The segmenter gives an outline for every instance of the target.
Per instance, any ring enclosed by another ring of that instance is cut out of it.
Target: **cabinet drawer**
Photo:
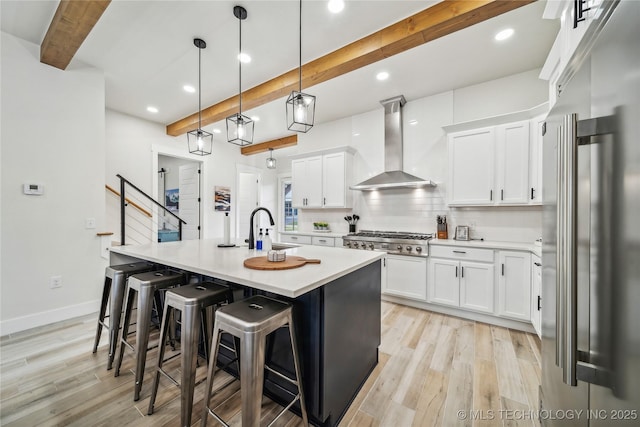
[[[431,257],[436,257],[453,259],[478,261],[489,262],[494,262],[494,251],[491,249],[487,249],[471,248],[458,246],[454,247],[448,246],[431,246],[429,253]]]
[[[298,235],[282,234],[281,237],[281,241],[285,243],[309,244],[311,244],[312,240],[311,236],[305,235]]]
[[[312,236],[312,243],[313,245],[326,246],[331,246],[331,247],[335,246],[335,238],[329,237],[324,237]]]

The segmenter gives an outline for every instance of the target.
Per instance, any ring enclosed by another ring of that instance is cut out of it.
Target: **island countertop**
[[[304,245],[286,250],[286,254],[321,260],[321,264],[308,264],[299,268],[284,270],[255,270],[244,267],[243,263],[245,259],[258,256],[266,256],[266,252],[248,249],[247,245],[228,248],[220,248],[216,245],[222,241],[214,239],[193,240],[110,247],[112,253],[150,261],[204,275],[218,278],[239,284],[293,298],[304,294],[384,257],[384,252],[366,251],[355,251],[341,248]]]

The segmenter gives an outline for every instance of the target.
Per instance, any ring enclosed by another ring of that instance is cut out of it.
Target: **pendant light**
[[[227,127],[227,138],[228,142],[243,146],[253,144],[254,122],[249,117],[242,114],[242,95],[241,72],[241,66],[242,62],[239,57],[242,52],[242,21],[247,18],[247,12],[245,8],[240,6],[234,6],[233,12],[235,17],[239,20],[239,54],[238,58],[239,68],[239,112],[231,116],[227,117],[226,121]]]
[[[273,157],[273,148],[269,148],[270,155],[269,156],[266,160],[266,167],[269,169],[275,169],[276,167],[277,160],[274,158]]]
[[[206,48],[206,42],[196,37],[193,41],[194,45],[198,48],[198,128],[199,129],[187,132],[188,144],[189,153],[200,155],[202,156],[211,154],[213,142],[213,134],[202,130],[201,121],[201,55],[202,49]]]
[[[302,0],[299,3],[299,91],[292,91],[286,102],[287,125],[289,130],[305,133],[312,128],[314,124],[315,104],[315,96],[302,93],[302,56]]]

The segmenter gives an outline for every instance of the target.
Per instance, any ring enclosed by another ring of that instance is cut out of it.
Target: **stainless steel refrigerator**
[[[543,197],[542,382],[540,396],[540,417],[544,426],[595,426],[640,425],[640,280],[640,0],[601,2],[595,18],[559,81],[559,96],[543,127]]]

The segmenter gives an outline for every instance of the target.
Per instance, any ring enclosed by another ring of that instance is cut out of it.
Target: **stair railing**
[[[121,245],[125,245],[125,208],[128,199],[125,197],[126,185],[128,185],[161,209],[166,213],[168,213],[178,221],[178,240],[182,240],[182,225],[187,223],[183,220],[136,186],[128,180],[119,174],[115,175],[120,179],[120,205],[121,227]]]

